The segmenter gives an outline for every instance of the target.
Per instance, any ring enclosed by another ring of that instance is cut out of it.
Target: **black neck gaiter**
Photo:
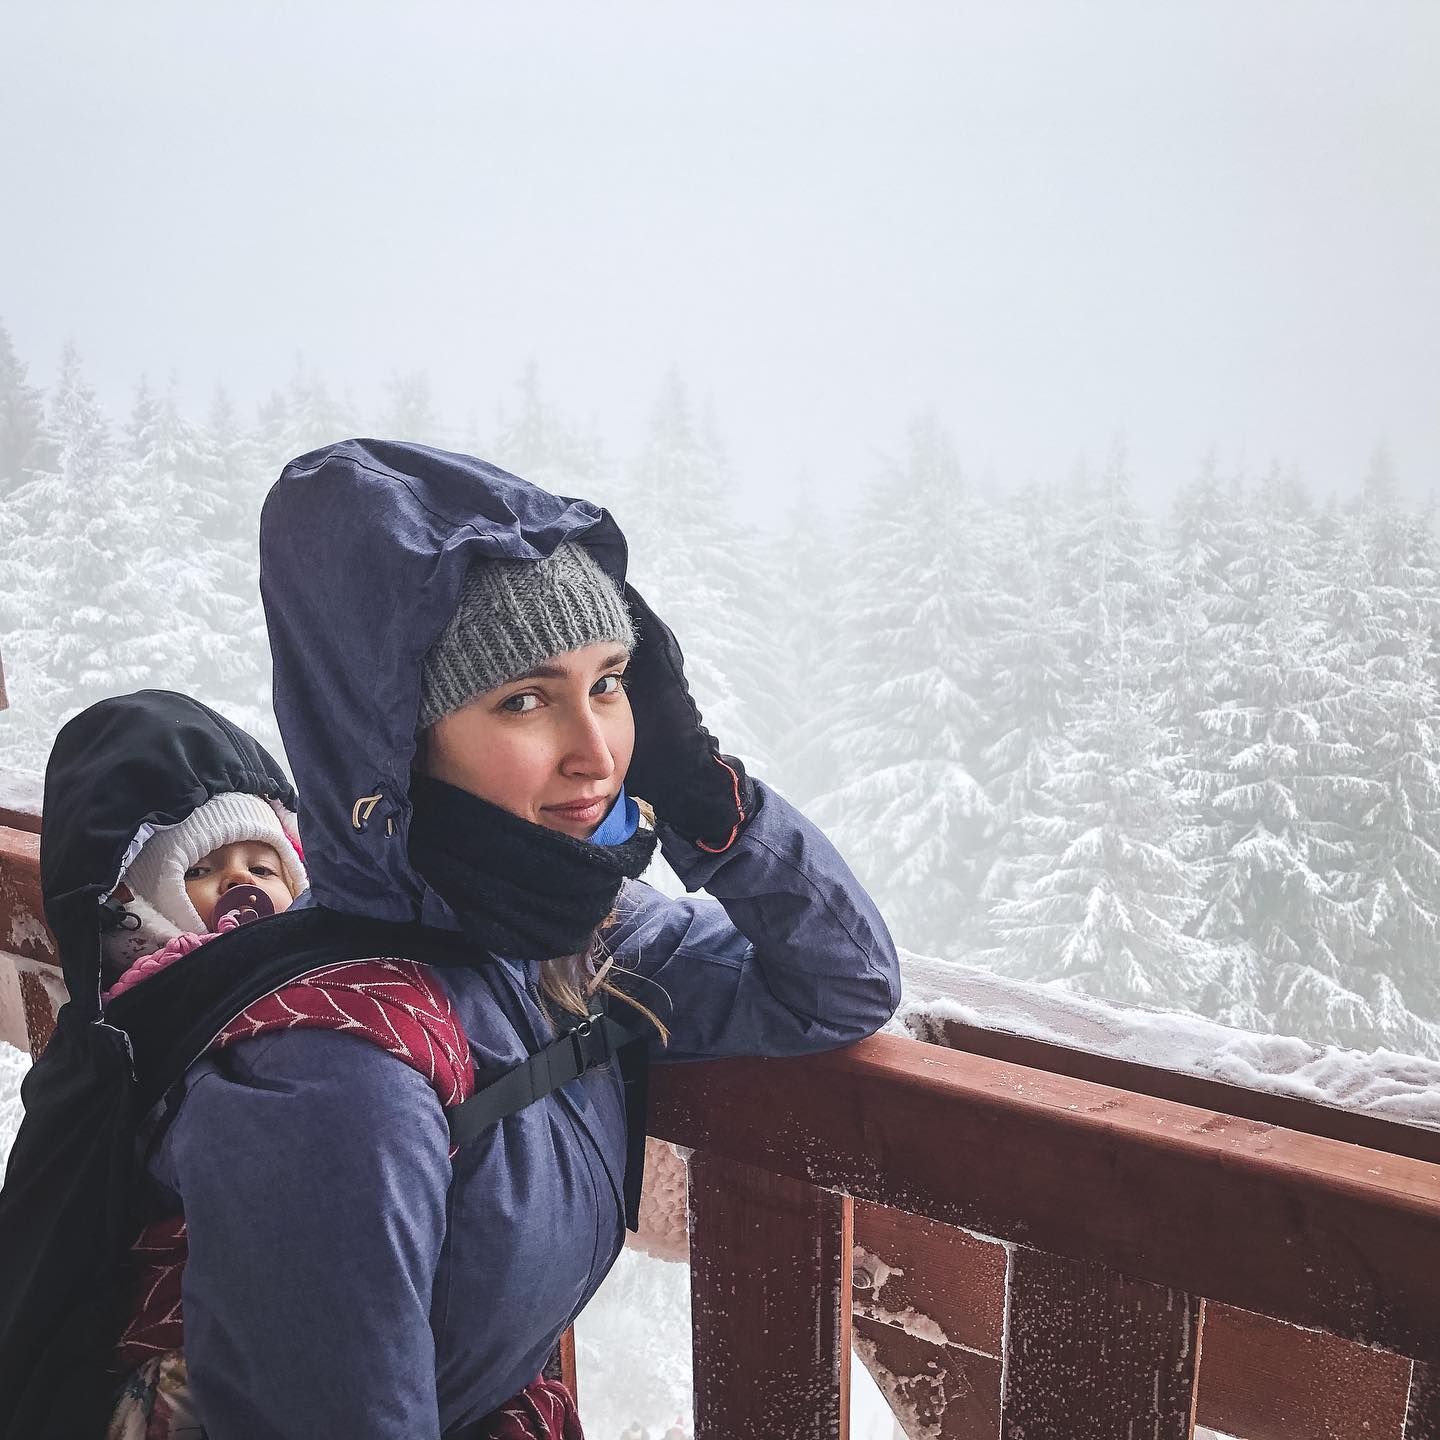
[[[521,960],[548,960],[584,951],[596,927],[609,915],[624,879],[638,877],[649,863],[658,839],[652,832],[638,831],[631,839],[614,846],[596,845],[529,822],[444,781],[418,776],[412,780],[409,854],[415,869],[454,910],[468,938],[494,953]]]

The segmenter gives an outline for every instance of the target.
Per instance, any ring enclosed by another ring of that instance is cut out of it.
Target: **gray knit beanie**
[[[567,542],[542,561],[480,560],[469,565],[456,611],[423,660],[418,728],[424,729],[489,690],[523,674],[556,655],[608,640],[633,650],[636,636],[628,611],[614,583],[581,545]]]

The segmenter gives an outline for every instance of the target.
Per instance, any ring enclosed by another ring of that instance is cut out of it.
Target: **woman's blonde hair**
[[[668,1043],[669,1029],[653,1010],[611,982],[609,977],[616,969],[614,958],[604,940],[604,931],[615,924],[618,916],[614,911],[594,932],[589,947],[577,954],[541,962],[540,987],[542,995],[561,1010],[583,1017],[591,1013],[593,1002],[591,998],[597,991],[624,1002],[654,1025],[663,1043]]]

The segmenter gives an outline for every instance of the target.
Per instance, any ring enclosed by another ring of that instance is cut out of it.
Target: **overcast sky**
[[[1435,0],[1238,0],[794,3],[175,4],[6,0],[0,10],[0,313],[40,381],[73,336],[107,402],[122,408],[138,375],[176,373],[197,410],[220,379],[247,408],[288,377],[297,353],[364,398],[392,372],[427,368],[446,415],[487,425],[532,355],[559,405],[595,421],[618,455],[636,444],[664,369],[675,362],[728,440],[743,501],[753,513],[801,473],[848,496],[921,407],[938,410],[972,472],[1010,483],[1061,476],[1124,432],[1141,489],[1163,497],[1213,443],[1230,461],[1296,460],[1318,489],[1350,488],[1382,435],[1415,491],[1440,483],[1440,10]]]

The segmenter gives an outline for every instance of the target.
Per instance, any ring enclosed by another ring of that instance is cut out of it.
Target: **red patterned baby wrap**
[[[462,1432],[468,1440],[584,1440],[574,1400],[564,1385],[559,1382],[541,1377],[506,1404],[480,1422],[478,1428]]]
[[[336,964],[315,971],[254,1002],[224,1028],[208,1048],[219,1049],[240,1040],[291,1028],[321,1028],[349,1034],[376,1044],[424,1076],[447,1109],[473,1093],[475,1076],[469,1045],[446,993],[422,965],[404,959],[374,959]],[[182,1276],[188,1250],[183,1214],[161,1218],[146,1227],[132,1248],[135,1276],[130,1320],[116,1349],[116,1373],[132,1374],[132,1385],[166,1356],[183,1364]],[[584,1440],[571,1396],[559,1382],[540,1379],[480,1424],[474,1440]],[[124,1432],[156,1439],[153,1427]]]
[[[223,1029],[210,1046],[211,1051],[265,1033],[299,1027],[328,1029],[357,1036],[380,1046],[426,1077],[445,1106],[457,1105],[474,1091],[474,1071],[468,1045],[446,994],[421,966],[408,960],[379,959],[341,963],[317,970],[254,1002]],[[152,1356],[182,1349],[181,1281],[187,1253],[184,1216],[175,1214],[147,1225],[132,1249],[137,1271],[131,1320],[120,1339],[116,1368],[127,1373]]]

